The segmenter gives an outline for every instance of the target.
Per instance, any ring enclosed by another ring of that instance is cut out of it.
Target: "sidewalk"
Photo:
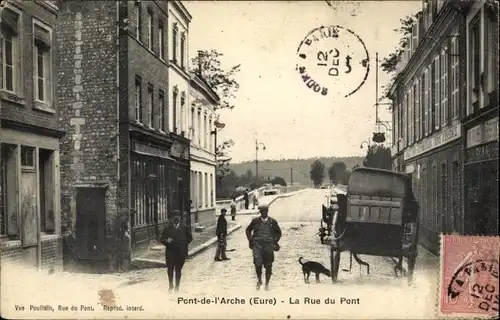
[[[137,256],[132,258],[132,267],[140,269],[144,268],[165,267],[165,246],[161,244],[157,244],[150,247],[149,249]],[[193,240],[189,245],[188,259],[201,252],[215,243],[217,239],[215,232],[216,225],[215,224],[200,232],[192,232]],[[241,228],[241,225],[228,219],[228,235]]]

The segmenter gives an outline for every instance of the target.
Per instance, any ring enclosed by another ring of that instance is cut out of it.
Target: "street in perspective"
[[[0,0],[0,310],[2,318],[43,319],[63,318],[192,319],[417,319],[498,317],[500,238],[498,234],[498,3],[492,0],[350,1],[89,1]]]

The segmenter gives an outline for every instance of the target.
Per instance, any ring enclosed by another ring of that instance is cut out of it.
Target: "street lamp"
[[[217,172],[219,164],[218,165],[217,147],[218,149],[217,142],[217,132],[225,127],[225,124],[220,122],[217,120],[215,120],[214,123],[214,130],[210,131],[210,135],[214,135],[214,152],[216,168],[215,176],[216,180],[216,191],[219,187],[219,180],[217,177]]]
[[[260,142],[259,143],[257,139],[255,141],[255,158],[256,172],[256,176],[257,180],[259,176],[258,169],[258,152],[260,146],[262,150],[266,150],[266,148],[264,144]]]

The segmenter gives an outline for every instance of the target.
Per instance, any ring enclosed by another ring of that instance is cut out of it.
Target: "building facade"
[[[134,254],[158,239],[161,231],[171,213],[188,207],[184,194],[189,194],[189,151],[187,138],[170,132],[173,125],[169,104],[172,88],[169,79],[169,3],[162,1],[74,1],[61,3],[58,23],[59,65],[60,83],[57,94],[61,108],[61,125],[69,132],[62,144],[63,154],[61,161],[62,207],[67,228],[75,231],[77,247],[75,251],[78,259],[107,261],[112,262],[115,255],[114,228],[118,223],[126,223],[131,231],[130,248]]]
[[[467,94],[463,122],[465,136],[465,148],[464,171],[465,175],[464,204],[466,226],[465,233],[470,234],[474,232],[471,228],[476,217],[472,205],[476,200],[488,208],[487,230],[483,230],[486,235],[498,235],[498,111],[499,80],[498,75],[499,44],[498,23],[498,2],[482,0],[474,3],[467,15],[466,22],[467,44],[467,70],[469,70],[466,84]]]
[[[55,27],[59,9],[49,1],[10,1],[1,9],[0,58],[0,147],[0,253],[2,262],[9,261],[57,271],[62,269],[62,249],[59,175],[60,139],[65,133],[58,129],[59,106],[55,98],[55,89],[58,83],[55,70],[57,50]]]
[[[218,96],[205,81],[199,75],[192,73],[189,92],[191,104],[189,112],[189,129],[191,140],[190,150],[191,162],[191,213],[192,217],[191,222],[205,225],[209,225],[215,223],[215,200],[216,194],[215,190],[216,168],[215,143],[216,133],[215,122],[217,118],[215,107],[219,104],[220,100]]]
[[[441,233],[464,232],[463,193],[463,142],[464,132],[461,122],[466,100],[466,44],[465,12],[468,4],[464,2],[460,5],[452,1],[425,0],[406,43],[405,51],[397,68],[398,75],[392,88],[394,135],[392,150],[395,169],[408,173],[412,178],[414,192],[420,204],[420,243],[434,253],[439,252],[439,238]]]
[[[176,190],[178,190],[173,198],[175,209],[183,212],[186,222],[191,224],[189,211],[190,209],[190,188],[189,133],[188,117],[189,95],[189,85],[190,84],[188,46],[189,24],[192,17],[181,1],[168,1],[168,46],[169,68],[168,66],[169,88],[169,129],[170,135],[174,141],[174,149],[178,155],[176,158],[178,162],[175,168],[178,179]]]

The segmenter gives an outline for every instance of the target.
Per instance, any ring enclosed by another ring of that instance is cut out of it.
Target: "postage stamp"
[[[313,91],[324,96],[332,96],[336,98],[344,98],[348,97],[360,89],[365,82],[368,76],[370,68],[368,51],[363,41],[356,33],[349,29],[336,25],[322,26],[310,31],[300,43],[297,50],[297,58],[296,70],[300,75],[302,80],[307,87]]]
[[[462,316],[489,317],[498,317],[499,307],[499,271],[500,237],[465,236],[453,235],[442,235],[441,246],[441,262],[439,304],[439,311],[441,316],[451,316],[458,317]]]

